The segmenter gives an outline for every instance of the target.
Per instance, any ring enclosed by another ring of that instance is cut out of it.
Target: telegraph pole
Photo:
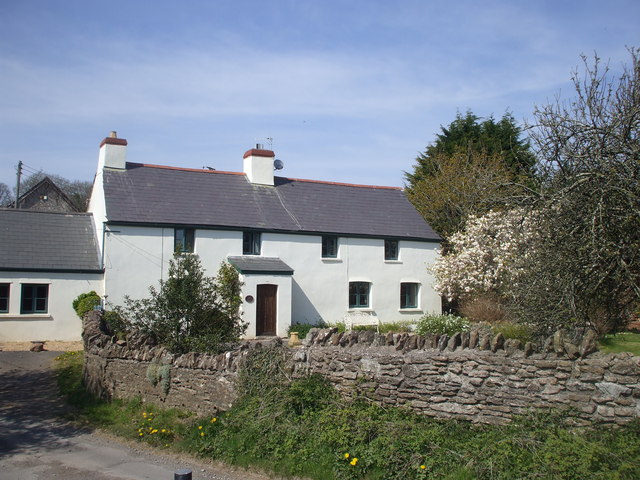
[[[16,189],[16,193],[15,208],[17,209],[19,208],[20,186],[20,182],[22,171],[23,162],[21,161],[20,160],[17,166],[17,174]]]

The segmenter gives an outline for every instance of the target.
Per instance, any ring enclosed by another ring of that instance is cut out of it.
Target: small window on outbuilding
[[[21,308],[20,313],[24,314],[48,313],[48,306],[49,284],[22,284]]]
[[[389,239],[385,239],[384,244],[384,256],[385,260],[398,260],[399,254],[399,247],[398,240]]]
[[[176,228],[174,231],[174,252],[187,253],[194,253],[195,237],[195,229],[191,228]]]
[[[418,308],[419,283],[401,283],[400,288],[400,309]]]
[[[370,303],[370,282],[349,282],[349,308],[365,308],[369,307]]]
[[[261,236],[260,232],[250,231],[244,231],[243,234],[243,255],[260,255],[261,249]]]
[[[322,258],[337,258],[338,254],[338,236],[326,235],[322,237]]]
[[[9,311],[10,283],[0,283],[0,313],[8,313]]]

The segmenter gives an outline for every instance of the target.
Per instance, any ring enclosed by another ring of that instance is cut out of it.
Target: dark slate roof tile
[[[244,274],[253,273],[269,273],[285,275],[292,275],[295,271],[279,258],[273,257],[247,256],[229,256],[228,260],[237,270]]]
[[[269,230],[303,233],[329,233],[341,235],[359,235],[379,237],[392,237],[439,241],[439,237],[426,223],[407,199],[403,191],[397,188],[353,185],[275,177],[275,186],[252,185],[244,174],[133,164],[129,163],[125,171],[104,170],[104,183],[108,221],[116,223],[144,223]]]
[[[0,269],[20,270],[100,271],[100,263],[97,243],[91,215],[79,213],[59,213],[39,212],[28,210],[0,209]]]

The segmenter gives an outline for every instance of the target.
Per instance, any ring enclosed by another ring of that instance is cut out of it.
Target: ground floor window
[[[48,304],[49,284],[22,284],[21,309],[21,314],[47,313],[48,309]]]
[[[400,309],[413,308],[418,308],[418,301],[419,283],[401,283],[400,290]]]
[[[364,308],[369,307],[370,286],[370,282],[349,282],[349,308]]]
[[[9,309],[10,284],[6,283],[0,283],[0,313],[8,313]]]

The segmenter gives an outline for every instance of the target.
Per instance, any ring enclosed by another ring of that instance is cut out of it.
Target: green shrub
[[[215,278],[206,276],[205,271],[198,256],[194,254],[184,255],[177,252],[170,261],[167,279],[160,281],[160,288],[149,287],[149,298],[133,299],[125,297],[125,307],[116,307],[116,311],[133,325],[151,336],[173,353],[197,352],[215,354],[220,353],[236,346],[247,325],[241,318],[240,306],[242,302],[241,291],[242,282],[236,269],[226,262],[222,263]]]
[[[331,323],[329,325],[330,327],[334,327],[338,329],[338,333],[344,333],[346,330],[346,326],[345,322],[341,321],[337,322]]]
[[[301,323],[297,322],[290,326],[287,331],[287,335],[290,335],[291,332],[297,332],[300,340],[304,339],[308,333],[310,329],[315,328],[326,328],[329,326],[323,321],[321,320],[313,324]]]
[[[117,311],[107,310],[103,312],[102,317],[110,332],[120,339],[124,339],[125,335],[129,330],[130,326],[126,319],[120,315]]]
[[[444,335],[445,334],[450,336],[460,332],[466,332],[470,330],[470,324],[467,319],[450,314],[429,314],[422,317],[417,324],[416,331],[419,335],[434,334]]]
[[[502,323],[494,324],[491,327],[494,334],[502,333],[505,339],[516,339],[521,341],[523,345],[528,342],[533,341],[535,336],[535,329],[529,325],[521,323],[503,322]]]
[[[81,294],[73,301],[72,305],[77,314],[82,319],[86,313],[93,310],[95,306],[101,305],[101,297],[94,291],[89,292]]]
[[[379,324],[379,333],[386,333],[390,332],[397,333],[408,333],[413,331],[415,327],[415,322],[407,321],[399,321],[395,322],[387,322]]]

